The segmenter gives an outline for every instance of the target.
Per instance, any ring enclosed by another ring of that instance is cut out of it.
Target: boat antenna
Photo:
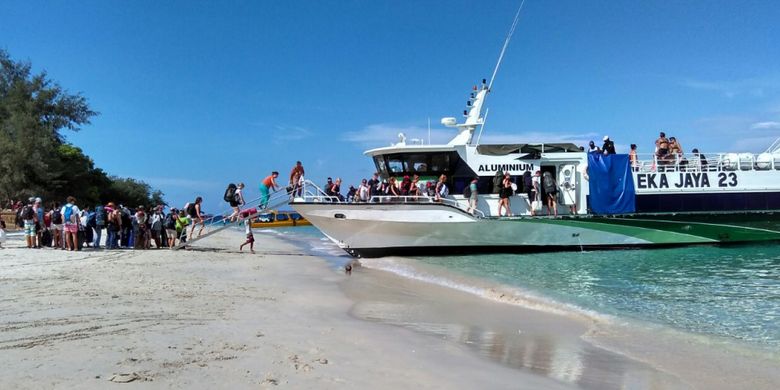
[[[488,86],[488,90],[491,90],[494,81],[499,68],[504,56],[506,50],[513,34],[519,21],[521,11],[526,0],[522,0],[522,1],[515,15],[513,23],[507,36],[501,51],[496,65],[492,75]]]
[[[481,125],[477,140],[476,145],[477,146],[479,146],[481,138],[482,133],[484,129],[484,126],[488,116],[489,112],[489,108],[487,108],[484,117],[484,119]]]

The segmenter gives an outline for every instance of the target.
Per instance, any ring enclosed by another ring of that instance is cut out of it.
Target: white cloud
[[[424,140],[424,144],[428,144],[428,128],[412,125],[396,125],[385,123],[379,124],[371,124],[358,131],[350,131],[342,134],[342,140],[355,143],[369,147],[377,147],[386,146],[398,142],[398,134],[403,133],[407,140],[416,139]],[[447,143],[453,137],[457,134],[457,130],[453,129],[431,128],[430,137],[430,143],[437,144]]]
[[[688,79],[681,81],[681,85],[694,89],[717,92],[728,98],[732,98],[743,95],[755,97],[764,97],[768,91],[780,89],[780,77],[776,76],[770,76],[758,78],[747,78],[739,80],[721,81],[715,81]]]
[[[306,128],[298,126],[274,125],[271,131],[271,136],[275,143],[282,143],[301,140],[309,137],[314,133]]]
[[[767,121],[763,122],[759,122],[755,123],[750,126],[751,129],[780,129],[780,122],[772,121]]]

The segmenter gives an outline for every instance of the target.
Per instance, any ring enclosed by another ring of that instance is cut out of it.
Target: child
[[[5,228],[6,230],[6,225],[5,221],[0,219],[0,249],[4,249],[3,246],[6,240],[6,235]]]
[[[248,244],[250,245],[250,251],[253,255],[255,253],[253,249],[254,241],[254,239],[251,224],[252,226],[252,223],[250,219],[248,219],[244,221],[244,222],[246,226],[246,242],[240,245],[240,251],[242,251],[244,246]]]

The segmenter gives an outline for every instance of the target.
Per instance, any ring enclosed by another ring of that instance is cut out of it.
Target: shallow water
[[[415,258],[411,261],[391,258],[363,260],[368,264],[403,275],[484,295],[491,285],[516,287],[521,291],[562,305],[564,310],[575,309],[585,313],[613,316],[620,319],[634,319],[722,340],[739,342],[776,352],[780,349],[780,244],[724,247],[696,247],[650,250],[600,251],[593,252],[429,257]],[[306,242],[311,249],[325,255],[335,268],[350,260],[340,249],[323,237],[312,227],[285,229],[285,234]]]

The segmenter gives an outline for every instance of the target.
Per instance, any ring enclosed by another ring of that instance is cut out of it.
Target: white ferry
[[[390,146],[367,151],[382,179],[419,175],[422,180],[435,180],[444,173],[451,195],[438,202],[427,196],[374,196],[367,202],[346,202],[328,196],[309,182],[304,195],[293,199],[290,205],[333,241],[354,256],[416,255],[465,253],[514,252],[663,247],[686,245],[749,243],[780,240],[780,141],[762,153],[703,153],[659,159],[654,153],[629,162],[628,155],[608,155],[589,153],[575,144],[532,142],[522,144],[482,145],[474,133],[484,124],[483,107],[491,86],[484,81],[470,92],[462,124],[454,118],[443,118],[441,124],[456,129],[457,133],[448,144],[437,145],[409,142],[399,133],[399,142]],[[549,172],[557,183],[558,216],[547,216],[545,211],[532,213],[533,200],[528,198],[522,175],[536,171]],[[511,217],[498,217],[499,194],[494,193],[494,178],[498,170],[509,174],[519,188],[510,198]],[[460,194],[475,176],[478,180],[478,199],[476,212],[468,212],[468,200]],[[505,50],[519,14],[504,46]]]

